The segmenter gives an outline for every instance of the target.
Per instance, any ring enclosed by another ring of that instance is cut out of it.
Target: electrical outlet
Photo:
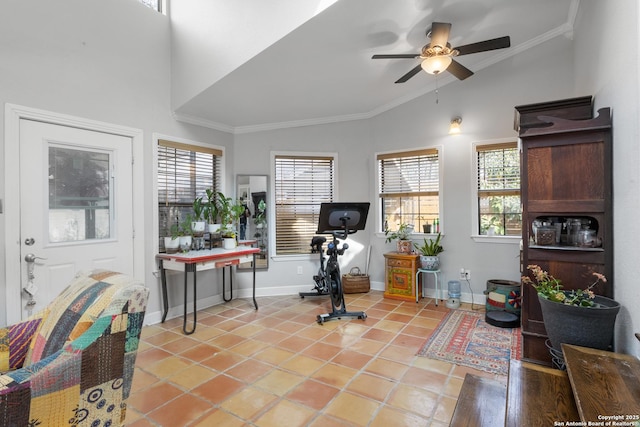
[[[463,268],[461,268],[459,272],[459,279],[461,280],[465,280],[466,278],[466,270]]]
[[[465,278],[463,279],[468,280],[472,279],[471,278],[471,274],[470,270],[465,270]]]
[[[303,274],[303,270],[302,266],[298,266],[297,269],[297,273],[298,275],[302,275]]]

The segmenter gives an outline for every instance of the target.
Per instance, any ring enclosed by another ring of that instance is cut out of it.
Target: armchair
[[[90,425],[113,426],[122,425],[126,415],[126,400],[129,396],[140,334],[143,323],[149,291],[141,282],[122,274],[101,269],[89,273],[79,274],[64,291],[40,312],[15,325],[0,329],[0,426],[37,426]]]

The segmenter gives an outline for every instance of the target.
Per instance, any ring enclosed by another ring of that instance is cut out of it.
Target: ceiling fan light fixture
[[[452,119],[450,123],[449,134],[458,134],[462,131],[460,126],[462,121],[461,117],[456,117]]]
[[[450,56],[440,55],[429,57],[423,60],[421,64],[422,69],[427,73],[436,75],[446,70],[453,60]]]

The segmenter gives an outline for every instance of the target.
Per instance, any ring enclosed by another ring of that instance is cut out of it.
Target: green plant
[[[265,214],[266,208],[266,204],[264,200],[260,200],[260,202],[258,203],[256,215],[254,222],[257,225],[262,226],[266,225],[266,218]]]
[[[203,203],[203,197],[199,197],[194,199],[193,205],[193,209],[194,215],[193,220],[197,222],[199,221],[203,221],[203,214],[205,207],[205,203]]]
[[[389,229],[385,229],[386,243],[390,242],[394,240],[409,240],[409,235],[413,232],[414,228],[413,224],[401,223],[398,228],[398,229],[393,231]]]
[[[537,265],[530,265],[526,268],[531,271],[534,278],[533,280],[527,276],[522,276],[522,282],[533,286],[536,290],[539,296],[552,301],[574,306],[591,307],[595,306],[594,302],[595,294],[591,289],[600,282],[606,282],[606,278],[603,274],[595,272],[591,273],[597,279],[585,289],[578,289],[567,291],[563,291],[561,281],[550,274]]]
[[[170,230],[171,235],[172,239],[176,239],[183,235],[180,227],[179,225],[174,223],[171,227]]]
[[[219,213],[218,202],[218,192],[216,192],[211,189],[206,189],[207,202],[206,202],[203,214],[206,221],[211,224],[215,224],[217,221]]]
[[[232,210],[233,200],[231,197],[226,197],[222,192],[218,192],[218,198],[217,196],[218,201],[217,205],[218,207],[218,211],[223,227],[227,225],[232,222],[233,216]]]
[[[189,236],[193,234],[192,227],[193,218],[191,214],[188,214],[180,224],[179,227],[181,236]]]
[[[240,218],[245,212],[246,208],[245,204],[241,201],[237,200],[232,202],[230,206],[231,218],[232,222],[233,222],[237,223]]]
[[[425,238],[423,244],[419,245],[416,243],[414,243],[414,247],[424,256],[436,256],[440,253],[444,251],[444,247],[440,244],[442,237],[440,232],[435,239],[429,239]]]

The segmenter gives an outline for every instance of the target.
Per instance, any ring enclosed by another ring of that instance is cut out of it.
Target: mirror
[[[260,248],[261,252],[256,255],[256,269],[268,269],[268,235],[267,222],[268,180],[267,175],[236,175],[236,197],[244,203],[248,210],[247,214],[240,221],[238,233],[239,240],[247,240],[252,246]],[[237,271],[251,271],[253,267],[252,262],[238,264]]]

